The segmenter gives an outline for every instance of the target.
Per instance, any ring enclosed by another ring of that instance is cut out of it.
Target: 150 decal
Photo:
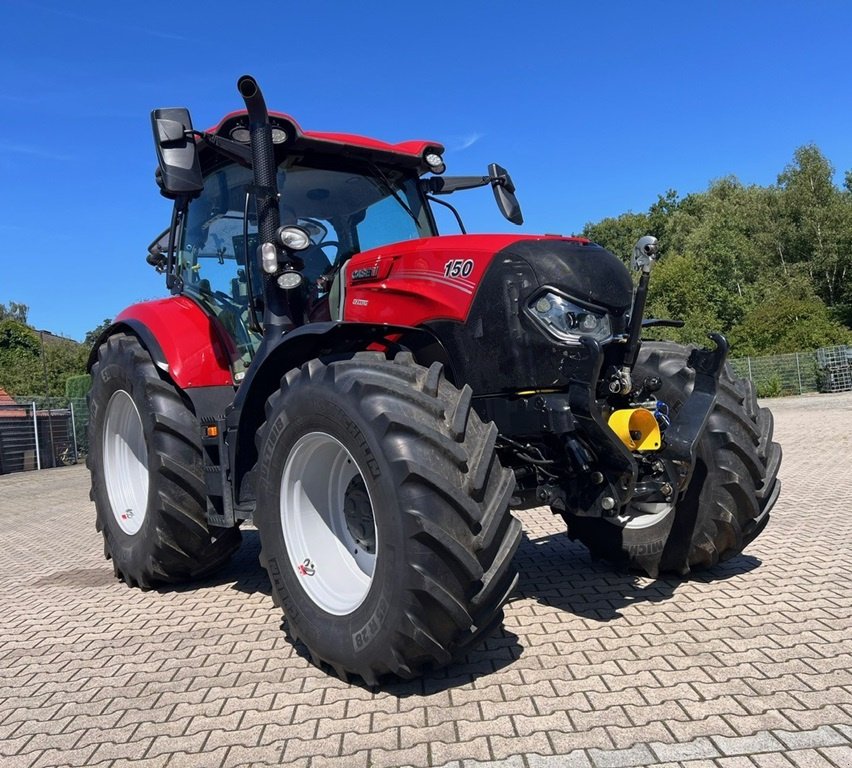
[[[473,270],[474,266],[474,261],[470,259],[461,260],[461,259],[447,261],[444,267],[444,276],[451,278],[465,278],[469,277]]]

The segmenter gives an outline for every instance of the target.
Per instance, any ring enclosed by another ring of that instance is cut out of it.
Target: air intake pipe
[[[237,88],[245,103],[248,115],[258,222],[259,246],[256,256],[260,268],[262,244],[271,244],[277,251],[276,235],[280,222],[276,167],[272,137],[272,129],[263,95],[255,79],[248,74],[238,79]],[[279,336],[282,329],[288,330],[294,327],[286,297],[277,287],[274,276],[258,269],[264,276],[264,335]]]

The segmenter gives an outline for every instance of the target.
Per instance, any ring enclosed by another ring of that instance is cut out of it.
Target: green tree
[[[8,306],[0,302],[0,321],[8,319],[14,320],[25,325],[27,324],[27,320],[29,308],[26,304],[11,301]]]
[[[647,333],[650,337],[671,339],[683,343],[703,344],[707,339],[707,332],[722,329],[722,323],[716,313],[716,307],[707,299],[707,286],[710,276],[705,263],[688,255],[675,254],[663,258],[652,273],[646,317],[684,320],[685,325],[682,329],[662,328]]]
[[[103,331],[104,331],[114,322],[109,318],[105,318],[100,324],[93,329],[87,332],[84,339],[83,344],[87,349],[91,349]]]
[[[814,294],[808,282],[799,280],[776,291],[763,302],[755,306],[729,334],[732,350],[738,356],[780,354],[842,344],[852,344],[852,332],[831,317],[829,310],[822,300]]]
[[[626,263],[629,263],[635,243],[642,236],[650,233],[648,215],[629,212],[616,217],[606,218],[596,223],[587,223],[581,234],[596,243],[602,246],[620,258]]]
[[[805,264],[808,274],[818,294],[832,307],[841,296],[852,265],[852,257],[848,245],[852,231],[852,202],[835,187],[833,180],[834,168],[815,145],[807,145],[795,150],[794,160],[778,177],[782,203],[791,226],[791,254],[795,260]]]
[[[31,387],[39,371],[40,344],[38,334],[19,320],[11,319],[0,320],[0,386],[11,395],[30,395],[33,391]]]

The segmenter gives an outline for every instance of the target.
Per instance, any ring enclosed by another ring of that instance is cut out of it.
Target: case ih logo
[[[378,266],[374,266],[367,268],[360,268],[353,271],[350,278],[354,281],[375,278],[378,273]]]

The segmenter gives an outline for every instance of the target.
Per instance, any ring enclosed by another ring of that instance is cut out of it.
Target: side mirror
[[[159,167],[157,181],[164,196],[171,199],[184,195],[194,197],[203,190],[203,183],[196,145],[192,132],[192,125],[188,110],[184,108],[155,109],[151,114],[152,126]]]
[[[520,205],[514,193],[515,187],[508,172],[502,167],[495,163],[491,163],[488,168],[495,197],[498,207],[506,219],[517,225],[521,225],[523,221]]]

